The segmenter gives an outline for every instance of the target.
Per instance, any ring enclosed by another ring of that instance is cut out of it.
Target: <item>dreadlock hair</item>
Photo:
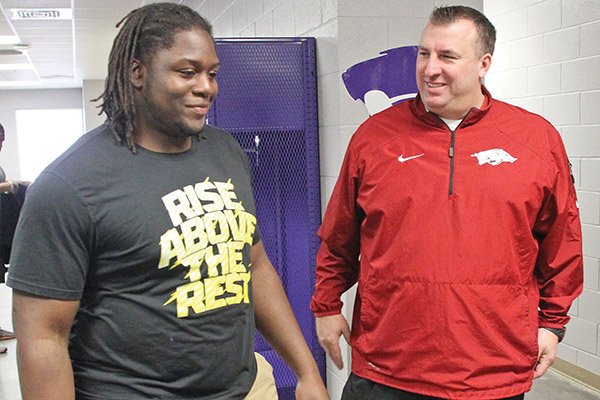
[[[442,6],[434,9],[430,16],[429,21],[434,25],[448,25],[459,20],[467,20],[473,22],[476,26],[478,37],[477,42],[481,56],[487,53],[493,55],[496,38],[496,30],[492,23],[479,11],[470,7],[464,6]]]
[[[196,12],[187,6],[170,3],[152,3],[132,11],[119,22],[116,27],[122,26],[114,41],[109,58],[108,71],[104,91],[100,96],[92,101],[102,100],[99,115],[105,113],[107,117],[109,126],[114,137],[120,143],[124,143],[132,153],[136,154],[136,147],[133,139],[135,110],[133,88],[130,79],[130,67],[134,60],[147,61],[159,50],[169,48],[173,45],[175,35],[180,32],[199,29],[208,33],[212,36],[212,26]]]

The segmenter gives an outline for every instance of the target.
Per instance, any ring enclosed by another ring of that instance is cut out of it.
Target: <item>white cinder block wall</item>
[[[313,36],[317,38],[321,182],[323,211],[328,201],[350,137],[367,115],[363,106],[350,98],[342,83],[341,72],[357,62],[377,56],[380,51],[399,46],[418,44],[421,31],[432,8],[444,4],[463,4],[485,11],[499,31],[499,42],[488,84],[494,95],[543,115],[556,125],[563,135],[574,166],[584,226],[586,282],[585,293],[573,308],[574,317],[568,335],[560,349],[560,357],[600,375],[598,324],[600,317],[599,271],[600,267],[600,45],[600,0],[466,0],[462,1],[426,0],[420,1],[396,0],[183,0],[213,22],[215,37],[234,37]],[[327,370],[328,388],[333,400],[338,399],[349,371],[346,357],[346,367],[340,372],[329,362]]]
[[[551,122],[561,133],[573,167],[583,227],[584,249],[584,292],[571,308],[572,320],[569,324],[566,338],[559,348],[559,357],[591,372],[600,375],[600,180],[600,0],[526,0],[520,1],[484,0],[484,11],[498,30],[498,43],[491,70],[485,83],[494,96],[542,115]]]

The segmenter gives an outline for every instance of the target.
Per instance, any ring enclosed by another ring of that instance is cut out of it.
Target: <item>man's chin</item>
[[[199,120],[192,124],[186,124],[185,128],[180,130],[184,136],[189,137],[198,136],[204,129],[206,125],[206,122],[204,118],[200,124]]]
[[[433,101],[426,101],[428,102],[424,102],[425,108],[430,112],[437,114],[439,114],[444,108],[443,104]]]

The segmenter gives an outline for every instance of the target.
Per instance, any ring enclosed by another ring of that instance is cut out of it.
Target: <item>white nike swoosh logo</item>
[[[403,154],[398,157],[398,161],[402,163],[403,163],[410,160],[420,157],[424,155],[424,153],[421,154],[404,158],[403,155]]]

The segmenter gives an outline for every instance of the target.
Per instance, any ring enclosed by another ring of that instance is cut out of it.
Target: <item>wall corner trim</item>
[[[600,376],[567,361],[557,358],[556,358],[552,367],[554,371],[585,386],[590,389],[600,392]]]

